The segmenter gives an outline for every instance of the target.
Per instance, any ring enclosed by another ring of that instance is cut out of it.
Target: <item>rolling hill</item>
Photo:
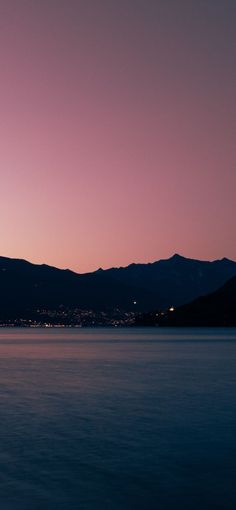
[[[218,290],[205,296],[201,296],[190,303],[182,306],[171,312],[160,322],[161,325],[170,326],[236,326],[236,277],[233,277]]]

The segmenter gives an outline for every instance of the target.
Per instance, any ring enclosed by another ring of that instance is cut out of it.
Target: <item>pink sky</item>
[[[236,7],[234,1],[164,0],[100,0],[44,0],[37,2],[26,0],[2,0],[0,4],[0,169],[1,173],[0,214],[1,255],[26,259],[38,263],[46,263],[83,272],[103,267],[126,265],[132,262],[146,262],[168,257],[176,252],[189,257],[204,259],[229,258],[236,259],[235,220],[236,207],[235,132],[236,107],[235,94],[235,23]]]

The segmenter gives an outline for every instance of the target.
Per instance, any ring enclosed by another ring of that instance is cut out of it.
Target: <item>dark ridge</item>
[[[232,277],[229,281],[216,291],[205,296],[201,296],[190,303],[180,307],[173,311],[168,313],[160,322],[161,325],[166,326],[227,326],[236,326],[236,277]]]

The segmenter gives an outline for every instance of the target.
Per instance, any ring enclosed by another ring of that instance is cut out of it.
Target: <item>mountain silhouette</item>
[[[173,311],[169,312],[167,316],[161,321],[161,324],[167,326],[236,326],[236,277],[233,277],[218,290],[205,296],[201,296],[190,303],[182,306]]]
[[[156,296],[156,307],[163,308],[173,305],[176,306],[186,303],[201,295],[203,295],[215,290],[225,283],[230,278],[236,274],[236,262],[230,260],[225,258],[211,262],[191,259],[175,254],[171,258],[147,264],[132,264],[127,267],[121,268],[112,268],[105,271],[99,270],[100,275],[109,276],[118,282],[141,288],[153,292]]]
[[[69,270],[63,270],[49,266],[32,264],[24,260],[12,259],[0,257],[0,319],[6,319],[18,317],[30,317],[39,309],[56,309],[62,305],[73,308],[75,307],[83,309],[106,310],[117,308],[121,308],[129,311],[135,309],[134,301],[138,300],[137,308],[141,310],[152,308],[155,301],[155,295],[151,291],[140,289],[118,281],[114,280],[109,276],[104,274],[102,276],[98,273],[77,274]]]
[[[24,260],[0,257],[0,319],[20,317],[30,317],[39,309],[56,309],[61,306],[74,307],[82,309],[107,310],[117,308],[129,311],[148,311],[173,305],[177,306],[186,303],[199,296],[215,290],[236,274],[236,262],[225,259],[209,262],[188,259],[176,254],[169,259],[147,264],[132,264],[127,267],[96,271],[92,273],[78,274],[72,271],[59,269],[44,264],[42,265],[33,264]]]

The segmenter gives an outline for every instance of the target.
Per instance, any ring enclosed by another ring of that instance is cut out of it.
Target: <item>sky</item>
[[[0,255],[16,258],[23,258],[35,263],[44,263],[81,272],[93,271],[99,267],[123,266],[133,262],[149,262],[178,253],[188,257],[210,260],[226,257],[236,260],[235,218],[236,212],[235,124],[236,120],[235,84],[236,78],[236,0],[39,0],[0,0],[0,171],[1,175],[0,198]]]

